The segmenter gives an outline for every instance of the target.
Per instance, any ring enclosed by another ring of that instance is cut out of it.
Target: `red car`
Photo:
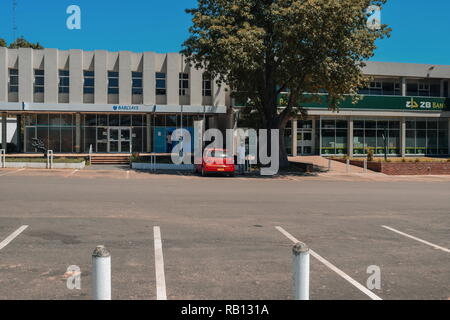
[[[196,164],[195,169],[196,173],[201,173],[203,177],[210,173],[220,173],[225,174],[231,176],[235,176],[235,170],[234,157],[228,153],[226,149],[210,149],[205,151],[205,155],[202,159],[201,164]]]

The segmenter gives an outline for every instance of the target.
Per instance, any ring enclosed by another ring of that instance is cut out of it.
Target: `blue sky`
[[[114,51],[125,50],[137,51],[175,52],[180,50],[181,44],[188,34],[187,30],[190,24],[190,16],[185,13],[183,9],[195,6],[197,0],[69,0],[17,0],[17,14],[18,36],[24,35],[29,41],[39,41],[46,47],[64,49],[77,48],[87,50],[102,49]],[[390,0],[382,13],[382,22],[390,25],[393,29],[392,38],[379,42],[379,47],[373,60],[384,61],[441,64],[450,65],[450,0]],[[0,0],[0,36],[10,41],[13,37],[12,28],[12,0]],[[72,4],[80,5],[82,12],[82,29],[69,31],[66,27],[66,8]]]

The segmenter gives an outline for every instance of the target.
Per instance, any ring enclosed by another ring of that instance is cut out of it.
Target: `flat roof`
[[[403,77],[434,78],[441,78],[450,79],[450,65],[424,64],[405,63],[387,62],[380,62],[368,61],[363,69],[363,73],[367,75],[379,76],[396,77]]]

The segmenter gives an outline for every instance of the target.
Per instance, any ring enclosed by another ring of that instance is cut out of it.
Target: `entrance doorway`
[[[109,131],[108,136],[108,153],[131,153],[132,148],[131,135],[131,128],[111,127],[107,130]]]
[[[312,129],[299,129],[297,133],[297,154],[300,155],[312,155],[313,153],[313,133]]]

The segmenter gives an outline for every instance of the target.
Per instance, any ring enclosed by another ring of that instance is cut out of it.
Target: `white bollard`
[[[331,171],[332,165],[332,160],[330,159],[328,159],[328,171]]]
[[[293,247],[294,265],[294,300],[309,300],[309,289],[310,267],[310,257],[309,248],[303,243],[298,243]]]
[[[346,168],[348,174],[350,171],[350,159],[347,159],[346,164]]]
[[[368,163],[366,159],[364,161],[364,173],[367,173],[368,171]]]
[[[93,300],[111,300],[111,256],[108,250],[103,246],[98,246],[94,251],[92,256],[93,270],[92,276],[92,280]]]

